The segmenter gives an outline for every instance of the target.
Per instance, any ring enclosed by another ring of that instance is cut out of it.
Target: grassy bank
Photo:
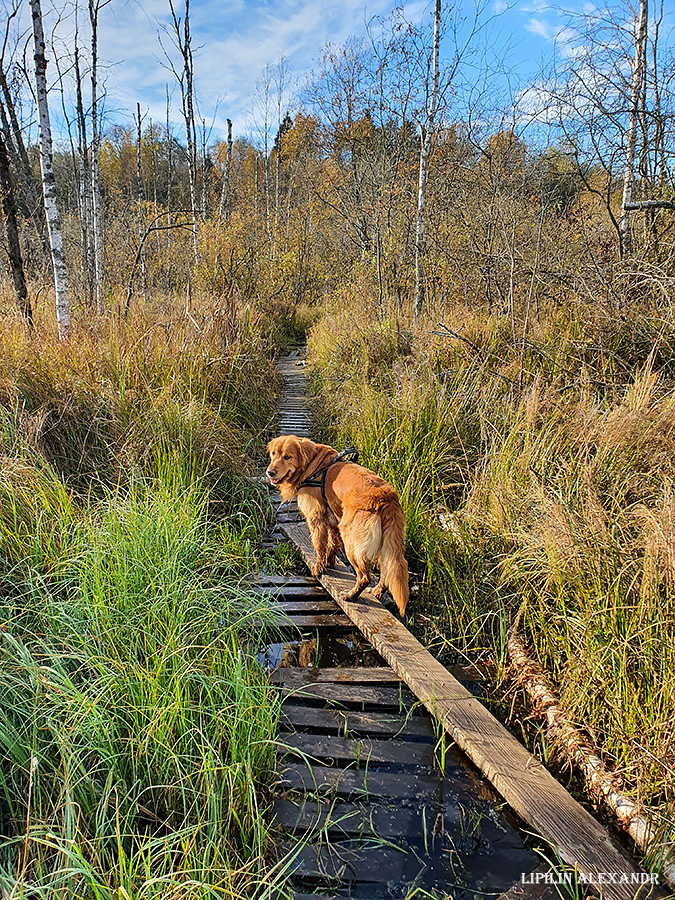
[[[0,333],[3,441],[0,477],[0,732],[0,894],[9,897],[119,898],[252,897],[272,880],[265,867],[266,833],[259,806],[272,763],[277,703],[261,672],[242,649],[253,620],[270,616],[240,585],[241,575],[256,565],[255,546],[268,501],[249,481],[255,453],[264,445],[274,408],[269,346],[264,330],[248,317],[224,324],[206,307],[186,315],[151,316],[154,322],[79,324],[71,342],[61,345],[7,323]]]
[[[324,435],[338,444],[356,442],[364,462],[390,480],[400,492],[408,521],[408,553],[421,590],[411,606],[412,627],[441,654],[461,653],[492,659],[503,672],[505,630],[520,611],[526,640],[555,684],[571,721],[583,723],[610,763],[625,778],[633,797],[649,805],[666,843],[672,843],[675,826],[675,718],[675,615],[673,581],[675,446],[674,322],[661,310],[659,335],[655,334],[653,314],[631,321],[586,307],[556,309],[542,322],[530,324],[527,340],[513,341],[512,329],[500,318],[461,305],[444,307],[413,331],[394,314],[383,316],[358,292],[332,305],[310,335],[310,364],[324,417]]]

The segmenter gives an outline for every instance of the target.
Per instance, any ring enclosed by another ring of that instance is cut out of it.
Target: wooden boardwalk
[[[449,670],[436,661],[394,616],[366,590],[356,601],[343,601],[340,594],[354,579],[346,565],[340,564],[319,580],[306,576],[257,576],[256,589],[272,595],[289,618],[271,677],[283,694],[275,812],[280,833],[279,852],[289,860],[296,900],[354,897],[363,900],[404,900],[418,887],[416,896],[461,899],[477,895],[554,900],[558,891],[535,882],[540,860],[527,848],[510,821],[499,814],[466,758],[476,765],[525,824],[567,864],[596,885],[589,894],[612,900],[630,900],[650,894],[650,888],[639,885],[644,873],[530,753],[485,709],[476,695],[474,671]],[[309,436],[311,422],[306,403],[306,380],[298,355],[284,358],[278,367],[285,381],[279,432]],[[315,557],[307,529],[294,505],[279,510],[269,543],[286,534],[310,565]]]

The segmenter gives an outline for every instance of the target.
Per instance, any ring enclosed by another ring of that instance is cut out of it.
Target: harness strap
[[[325,489],[326,476],[329,468],[336,463],[346,461],[358,463],[359,454],[357,448],[347,448],[336,455],[336,457],[327,464],[313,473],[314,474],[300,483],[300,488],[308,486],[321,487],[322,498],[337,520],[337,517],[332,509],[327,499]]]

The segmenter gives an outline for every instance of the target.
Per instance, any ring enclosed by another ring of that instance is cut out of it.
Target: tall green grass
[[[205,494],[199,483],[183,476],[172,461],[170,480],[134,480],[130,487],[64,521],[59,547],[48,567],[6,562],[5,573],[14,582],[14,597],[3,602],[4,631],[0,637],[0,739],[0,792],[5,840],[0,851],[0,885],[8,897],[252,897],[263,876],[266,837],[258,790],[271,771],[278,702],[263,675],[242,650],[242,635],[266,610],[232,581],[222,581],[223,548],[208,529]]]

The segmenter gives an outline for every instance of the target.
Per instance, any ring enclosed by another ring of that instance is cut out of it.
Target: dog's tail
[[[404,615],[409,596],[408,568],[404,553],[404,540],[405,520],[399,501],[395,499],[383,506],[380,511],[380,519],[382,530],[382,542],[380,554],[380,571],[386,585],[389,589],[401,616]]]

